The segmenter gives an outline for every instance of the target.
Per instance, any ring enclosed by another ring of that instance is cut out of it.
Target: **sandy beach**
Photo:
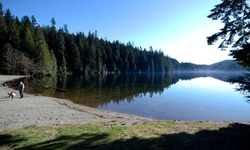
[[[19,99],[19,92],[7,86],[3,86],[2,83],[15,79],[21,78],[24,76],[8,75],[0,75],[0,128],[0,132],[5,130],[22,128],[30,126],[58,126],[74,124],[83,124],[93,122],[111,122],[115,124],[126,125],[131,125],[140,124],[147,121],[153,121],[153,119],[146,118],[119,113],[92,108],[76,104],[70,101],[56,98],[42,96],[38,96],[30,94],[25,94],[23,99]],[[8,97],[7,93],[11,91],[17,92],[17,96],[12,100]]]

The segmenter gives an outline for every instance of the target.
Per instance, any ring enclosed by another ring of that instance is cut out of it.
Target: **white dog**
[[[13,99],[16,95],[16,93],[12,91],[13,92],[8,92],[9,97],[13,98],[12,99],[13,101]]]

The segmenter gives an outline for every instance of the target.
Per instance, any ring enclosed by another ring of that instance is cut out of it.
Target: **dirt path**
[[[0,128],[0,132],[4,130],[21,128],[29,126],[43,126],[52,125],[59,126],[69,124],[81,124],[93,122],[107,122],[111,121],[117,124],[126,125],[131,125],[138,124],[142,123],[146,121],[153,121],[151,119],[140,117],[119,113],[109,111],[101,110],[79,105],[67,100],[65,100],[54,98],[42,96],[37,96],[30,94],[25,94],[24,99],[19,99],[18,91],[12,89],[7,86],[3,86],[2,83],[15,79],[22,78],[23,76],[0,75]],[[12,100],[8,97],[7,92],[11,91],[15,91],[18,95]]]

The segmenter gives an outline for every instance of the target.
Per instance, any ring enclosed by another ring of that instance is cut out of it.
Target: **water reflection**
[[[248,100],[246,101],[250,103],[250,73],[245,73],[245,74],[238,76],[230,77],[228,80],[229,82],[233,84],[237,84],[238,85],[236,89],[238,91],[245,95],[245,98]]]
[[[196,120],[222,120],[227,118],[228,112],[222,112],[223,116],[218,117],[217,113],[220,108],[228,105],[225,100],[231,98],[240,99],[242,98],[232,96],[229,98],[225,97],[232,93],[234,94],[228,84],[221,84],[228,82],[228,78],[239,76],[239,73],[233,72],[228,72],[224,73],[220,72],[185,72],[187,73],[143,74],[110,74],[106,76],[71,77],[60,77],[36,79],[34,78],[25,78],[23,79],[26,85],[25,93],[28,93],[53,97],[68,99],[76,103],[91,107],[115,111],[159,119]],[[250,120],[250,116],[246,116],[241,120]],[[13,88],[17,88],[15,85],[19,80],[13,82]],[[191,82],[182,82],[184,81],[193,81]],[[236,118],[229,118],[227,119],[238,119]],[[216,107],[219,103],[220,107]],[[203,80],[198,80],[200,78]]]
[[[71,100],[76,103],[97,108],[108,103],[112,102],[117,104],[121,101],[125,100],[129,102],[133,101],[133,99],[144,96],[148,93],[151,98],[155,94],[161,94],[172,85],[176,83],[181,80],[189,80],[200,77],[212,77],[224,81],[228,81],[228,77],[236,77],[240,74],[236,72],[187,72],[183,73],[156,74],[119,74],[121,75],[114,74],[110,74],[106,76],[99,76],[77,77],[71,76],[67,77],[37,78],[26,78],[22,79],[26,84],[25,93],[37,94]],[[19,80],[17,80],[13,87],[18,84]]]

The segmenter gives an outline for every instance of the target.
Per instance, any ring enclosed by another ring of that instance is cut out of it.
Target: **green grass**
[[[62,127],[30,127],[22,129],[5,131],[0,133],[0,149],[39,149],[54,150],[58,149],[62,150],[75,149],[120,149],[118,150],[127,149],[129,150],[134,149],[250,149],[250,142],[248,142],[250,135],[250,124],[222,122],[224,123],[208,122],[191,122],[169,121],[160,121],[158,122],[147,122],[141,125],[129,126],[116,125],[112,122],[106,123],[93,123],[82,125],[70,125]]]

